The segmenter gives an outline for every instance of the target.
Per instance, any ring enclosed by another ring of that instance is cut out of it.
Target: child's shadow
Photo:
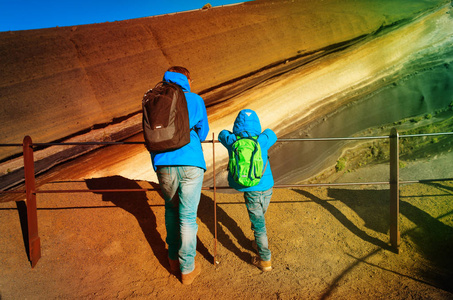
[[[128,191],[106,192],[99,192],[102,196],[102,200],[111,202],[134,216],[137,220],[151,249],[161,265],[169,270],[169,266],[167,256],[166,245],[157,229],[156,217],[150,207],[145,191]],[[91,190],[98,190],[119,189],[123,190],[136,189],[143,189],[135,181],[119,176],[110,177],[87,179],[86,182],[87,187]],[[155,189],[159,185],[151,183]]]
[[[235,220],[228,215],[229,214],[222,209],[218,205],[216,209],[217,215],[217,223],[218,221],[217,230],[218,240],[224,247],[237,255],[242,260],[249,263],[252,256],[246,250],[255,252],[252,247],[251,240],[245,236],[243,231]],[[202,194],[201,196],[199,208],[198,212],[198,216],[203,223],[209,228],[214,237],[215,232],[214,207],[214,201],[209,197]],[[228,229],[237,241],[239,247],[234,243],[232,239],[223,228],[224,227]],[[240,249],[241,246],[244,249]]]

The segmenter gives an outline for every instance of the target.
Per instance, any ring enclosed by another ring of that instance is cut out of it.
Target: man
[[[234,123],[233,132],[222,130],[219,134],[218,139],[228,150],[229,154],[231,158],[233,144],[241,137],[256,137],[261,149],[262,159],[265,165],[262,177],[257,185],[248,187],[239,185],[233,178],[230,171],[228,177],[229,185],[239,191],[244,192],[244,196],[245,202],[251,223],[251,228],[254,233],[255,240],[253,246],[257,249],[259,256],[252,259],[252,263],[263,271],[272,271],[271,258],[271,251],[269,250],[268,243],[265,220],[265,214],[269,205],[272,195],[274,182],[271,169],[268,160],[268,150],[277,140],[276,134],[270,129],[265,129],[262,133],[260,121],[255,111],[249,109],[245,109],[240,111]]]
[[[201,142],[206,139],[209,129],[206,109],[203,99],[198,95],[191,92],[191,77],[189,71],[183,67],[176,66],[168,68],[162,80],[174,83],[180,86],[184,92],[187,101],[190,129],[190,141],[187,145],[175,150],[157,153],[151,152],[152,163],[157,175],[165,202],[165,222],[167,233],[166,241],[168,246],[168,257],[171,271],[176,272],[180,269],[182,282],[187,285],[192,283],[196,276],[200,275],[201,269],[199,263],[195,262],[198,226],[196,222],[198,206],[200,201],[203,179],[206,168]]]

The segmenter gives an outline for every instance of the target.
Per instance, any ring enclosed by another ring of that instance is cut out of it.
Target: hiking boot
[[[173,274],[178,274],[180,270],[180,264],[178,259],[175,260],[168,258],[169,263],[170,267],[170,272]]]
[[[182,283],[185,285],[190,285],[194,280],[201,272],[201,266],[199,263],[195,262],[195,266],[194,270],[190,273],[186,274],[182,274],[181,279],[182,277]]]
[[[260,269],[264,272],[267,272],[272,270],[271,261],[264,261],[259,257],[253,257],[252,260],[252,264],[259,268]]]

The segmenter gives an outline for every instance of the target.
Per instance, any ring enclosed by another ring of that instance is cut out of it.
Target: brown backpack
[[[189,143],[190,141],[190,130],[188,110],[185,96],[180,86],[169,82],[161,81],[152,89],[145,93],[142,101],[143,117],[142,123],[146,149],[151,152],[163,152],[177,149]]]

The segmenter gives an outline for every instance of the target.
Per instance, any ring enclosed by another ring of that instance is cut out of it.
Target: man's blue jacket
[[[201,145],[201,142],[205,140],[209,131],[209,128],[206,109],[204,101],[200,96],[190,91],[190,86],[187,77],[180,73],[167,71],[164,75],[163,80],[165,81],[174,83],[180,86],[185,93],[188,109],[190,127],[194,129],[191,133],[190,143],[178,149],[171,151],[160,153],[151,153],[151,156],[154,169],[156,171],[158,166],[193,166],[203,168],[206,172],[206,165]]]
[[[245,109],[240,111],[234,123],[233,132],[226,130],[222,130],[219,134],[218,139],[228,150],[230,157],[233,143],[237,140],[236,136],[258,136],[257,140],[260,145],[262,154],[262,158],[265,165],[267,164],[264,174],[258,185],[250,187],[244,187],[235,182],[230,172],[228,175],[228,180],[230,187],[242,192],[247,191],[265,191],[273,187],[274,182],[270,165],[268,161],[268,150],[277,140],[276,134],[270,129],[265,129],[262,133],[260,121],[255,111],[249,109]]]

